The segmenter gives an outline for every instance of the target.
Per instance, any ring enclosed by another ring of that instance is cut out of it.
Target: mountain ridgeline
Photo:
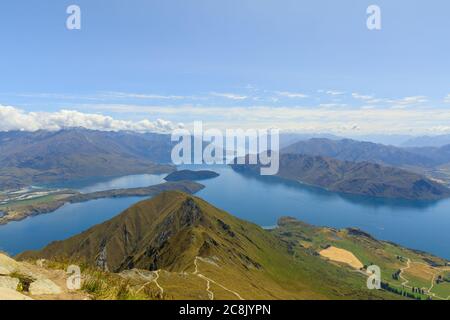
[[[128,132],[106,132],[89,130],[81,129],[71,129],[54,132],[45,131],[31,132],[0,132],[0,189],[11,189],[36,184],[46,184],[64,181],[68,179],[79,179],[95,177],[105,177],[149,173],[169,173],[174,171],[174,166],[164,164],[170,162],[171,142],[167,135],[151,134],[140,134]]]
[[[281,150],[281,153],[288,154],[300,154],[314,156],[319,156],[333,158],[344,161],[359,162],[370,162],[393,166],[404,167],[408,166],[431,167],[444,164],[450,162],[450,146],[438,148],[434,147],[426,148],[401,148],[368,142],[364,142],[347,139],[338,140],[322,139],[313,138],[309,140],[297,142]]]
[[[435,200],[450,197],[450,190],[441,184],[415,173],[400,169],[367,162],[352,162],[323,157],[297,154],[280,154],[280,168],[277,176],[285,179],[297,181],[301,183],[318,187],[332,191],[366,196],[415,200]],[[256,175],[260,172],[260,165],[232,165],[233,169],[238,172]]]
[[[259,229],[250,224],[237,227],[240,222],[201,200],[180,192],[166,192],[150,200],[141,202],[133,206],[115,218],[68,240],[60,242],[54,242],[40,252],[35,253],[31,252],[25,253],[20,257],[29,257],[33,256],[49,258],[57,256],[65,256],[76,260],[81,259],[90,264],[115,272],[136,268],[151,270],[165,269],[171,271],[176,270],[180,271],[190,268],[196,256],[217,256],[226,259],[237,259],[244,268],[259,268],[256,258],[249,257],[244,249],[252,247],[250,252],[255,249],[254,244],[245,236],[247,232],[256,232],[258,237],[262,236]]]
[[[404,147],[434,147],[438,148],[443,146],[450,145],[450,134],[443,134],[445,135],[429,136],[424,136],[414,137],[409,139],[401,144]]]

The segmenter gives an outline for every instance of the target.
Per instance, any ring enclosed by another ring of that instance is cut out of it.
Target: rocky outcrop
[[[17,290],[20,282],[19,279],[7,276],[0,276],[0,288],[4,288],[13,290]]]
[[[13,272],[19,268],[19,263],[5,255],[0,253],[0,276],[5,276],[9,275]]]
[[[30,284],[29,289],[30,296],[31,295],[57,295],[62,293],[62,289],[58,286],[52,281],[48,279],[38,279]]]
[[[46,299],[57,300],[80,299],[87,299],[88,295],[78,292],[70,291],[65,285],[67,276],[65,271],[49,269],[45,267],[45,261],[39,260],[36,264],[25,262],[18,262],[4,254],[0,253],[0,300],[23,300]]]
[[[0,300],[33,300],[33,299],[16,291],[11,289],[5,288],[0,287]]]

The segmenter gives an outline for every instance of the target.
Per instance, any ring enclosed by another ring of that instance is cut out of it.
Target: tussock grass
[[[134,284],[117,274],[103,271],[92,267],[85,263],[60,257],[49,260],[45,260],[45,266],[50,269],[59,270],[66,270],[71,265],[76,265],[80,267],[82,275],[82,285],[81,290],[90,295],[92,299],[97,300],[154,300],[167,299],[167,297],[161,297],[160,293],[147,286],[141,290],[142,284]]]
[[[10,277],[15,278],[19,280],[19,284],[16,290],[20,292],[28,292],[30,287],[31,283],[35,281],[35,279],[31,277],[17,272],[14,272],[10,274]]]
[[[98,300],[159,300],[163,298],[160,294],[150,289],[147,285],[143,290],[139,290],[140,285],[134,285],[128,280],[123,278],[116,274],[113,274],[91,269],[88,269],[83,272],[85,278],[82,284],[82,290],[91,295],[93,299]]]

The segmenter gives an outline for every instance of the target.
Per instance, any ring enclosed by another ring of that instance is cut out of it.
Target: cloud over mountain
[[[0,131],[8,131],[17,130],[28,131],[47,130],[54,131],[66,128],[81,127],[89,129],[105,131],[118,131],[123,130],[141,132],[168,132],[174,129],[178,126],[169,121],[159,119],[152,121],[145,119],[139,121],[123,120],[114,119],[113,117],[97,114],[84,113],[73,110],[63,110],[56,112],[29,112],[10,106],[6,106],[0,105]]]

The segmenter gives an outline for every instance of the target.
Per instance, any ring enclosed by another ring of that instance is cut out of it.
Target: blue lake
[[[55,240],[62,240],[79,233],[95,225],[110,219],[141,199],[136,197],[134,198],[106,199],[96,200],[82,203],[66,205],[52,213],[29,218],[22,221],[9,223],[5,226],[0,226],[0,250],[8,253],[14,255],[26,250],[39,249]]]
[[[164,179],[168,174],[155,175],[149,174],[143,174],[141,175],[134,175],[112,178],[91,178],[78,181],[74,182],[68,182],[56,184],[48,185],[48,187],[59,188],[66,188],[75,189],[83,193],[88,193],[108,190],[117,189],[137,187],[145,187],[158,184],[165,182]]]
[[[241,175],[226,167],[212,168],[222,175],[217,178],[200,182],[207,187],[196,195],[243,219],[251,221],[265,227],[276,225],[278,218],[282,216],[292,216],[309,223],[316,225],[340,228],[349,227],[358,227],[380,239],[392,241],[411,248],[423,250],[450,259],[450,200],[435,202],[421,202],[377,199],[365,197],[342,195],[270,177],[257,177]],[[25,250],[41,248],[52,241],[64,239],[111,218],[142,198],[122,198],[97,200],[84,203],[67,205],[50,214],[38,216],[0,227],[0,249],[14,255]],[[145,186],[161,182],[164,176],[140,175],[100,181],[87,181],[69,186],[85,192],[89,192],[114,188]]]

